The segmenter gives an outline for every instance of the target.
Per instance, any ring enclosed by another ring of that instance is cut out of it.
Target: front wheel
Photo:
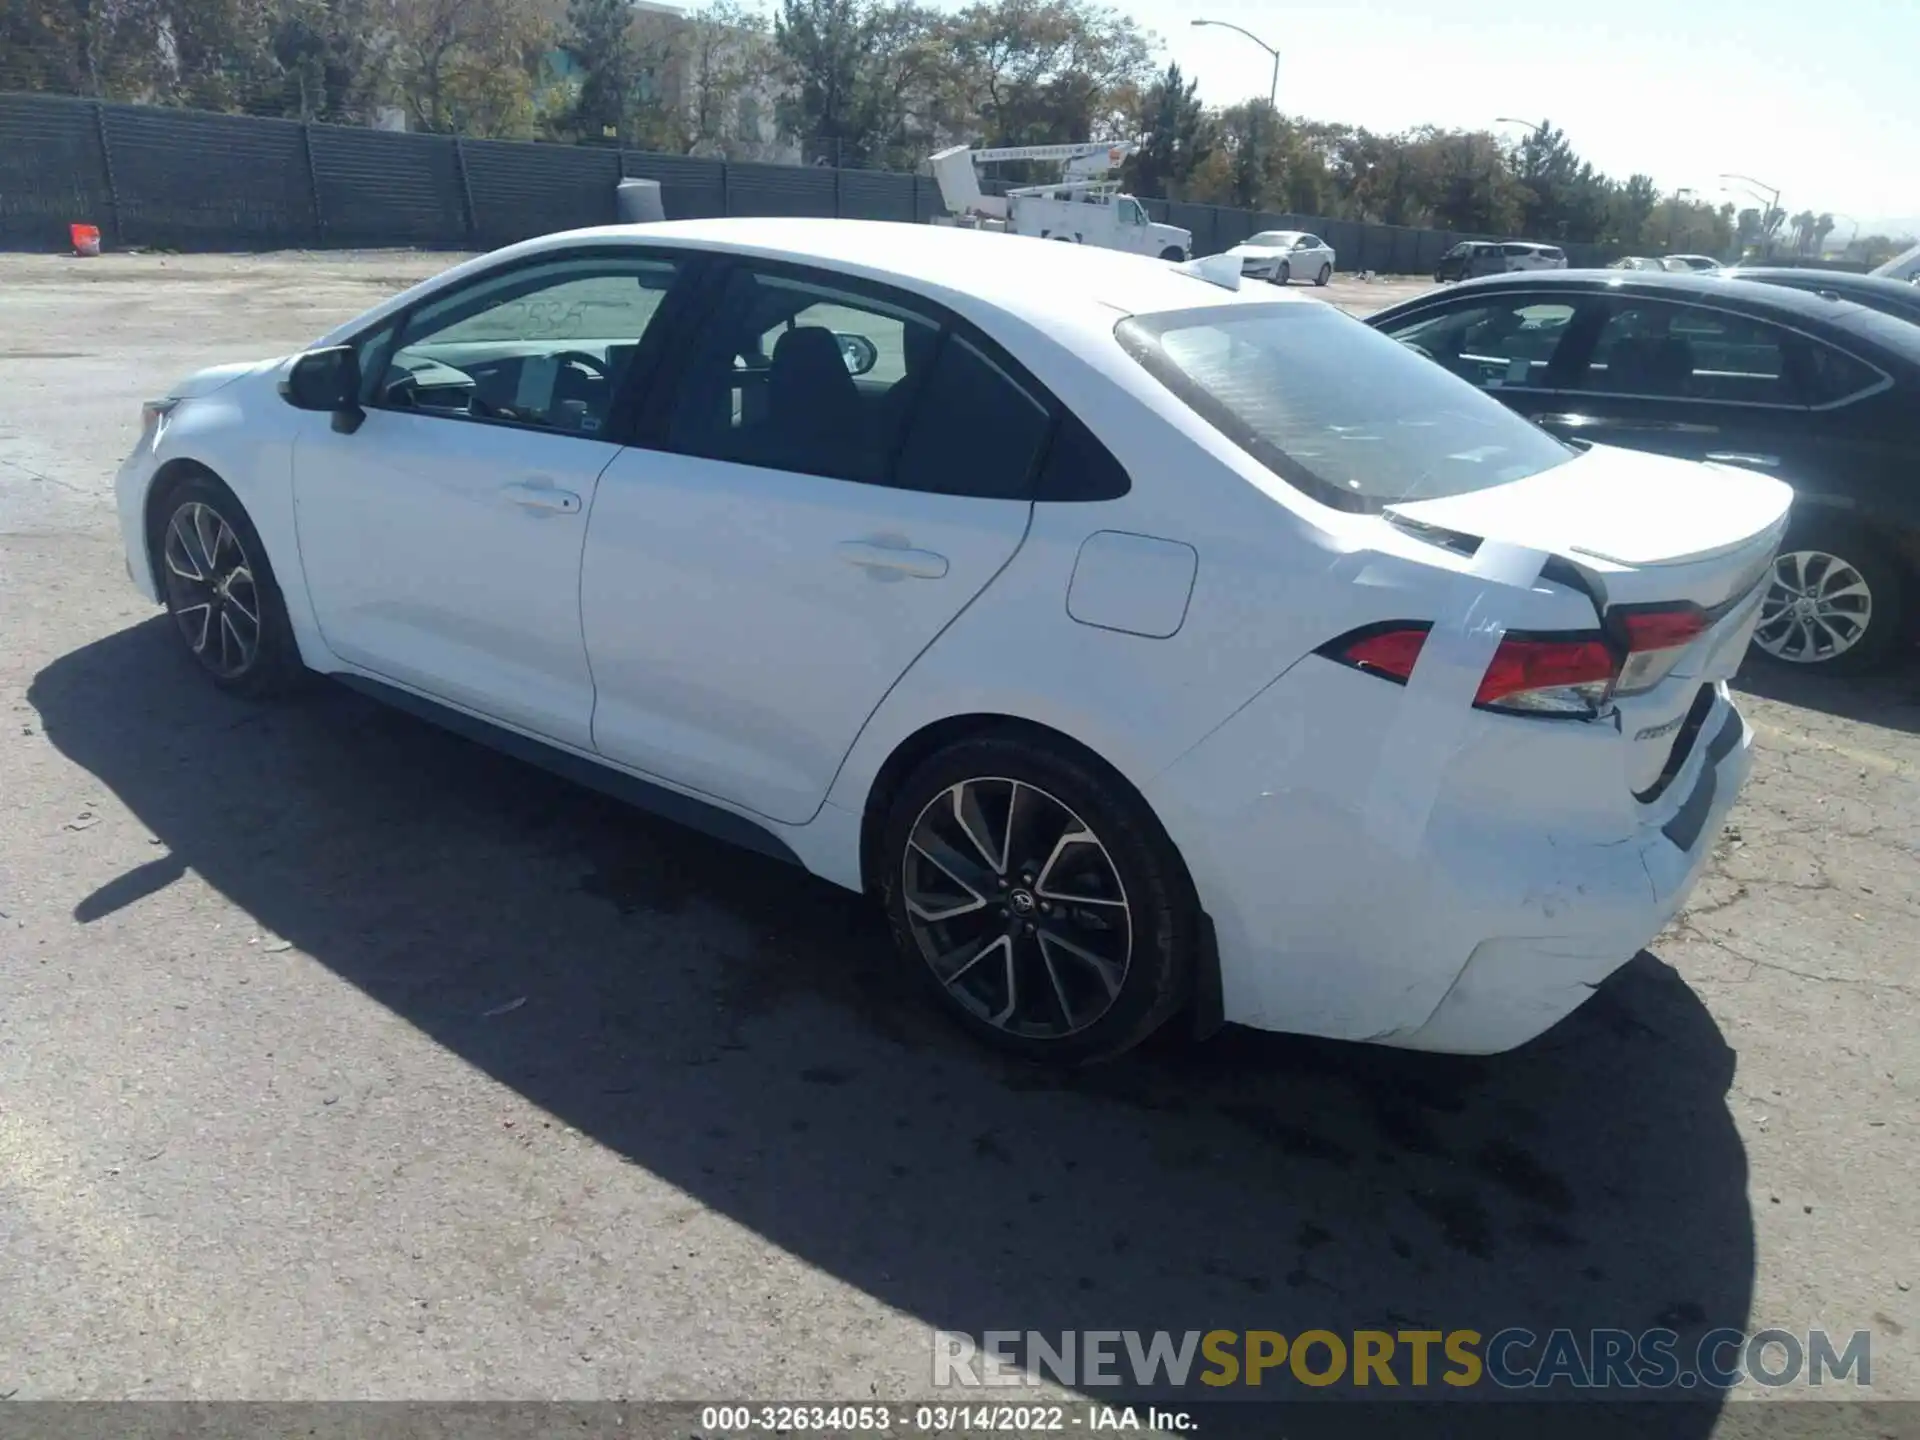
[[[1283,260],[1278,266],[1273,277],[1273,283],[1284,286],[1290,283],[1290,264]]]
[[[1846,525],[1819,518],[1791,529],[1779,553],[1752,642],[1762,654],[1780,663],[1835,674],[1857,674],[1872,670],[1886,661],[1904,634],[1904,577],[1899,567],[1869,537]]]
[[[1186,253],[1179,248],[1169,246],[1162,250],[1160,257],[1163,261],[1184,262],[1187,258]]]
[[[291,690],[303,672],[283,601],[260,539],[239,501],[214,476],[200,471],[175,484],[154,506],[154,554],[159,562],[165,603],[188,654],[219,687],[261,698]]]
[[[1199,936],[1198,906],[1179,856],[1144,802],[1116,774],[1045,740],[1005,732],[958,743],[925,761],[894,796],[882,841],[883,896],[896,948],[943,1010],[987,1043],[1037,1061],[1080,1063],[1119,1054],[1160,1026],[1186,998]]]
[[[1315,286],[1324,287],[1329,283],[1332,272],[1332,266],[1328,263],[1324,263],[1315,277]]]

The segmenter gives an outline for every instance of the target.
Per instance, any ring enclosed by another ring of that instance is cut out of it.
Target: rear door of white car
[[[491,272],[436,295],[359,340],[364,420],[351,431],[313,414],[296,441],[293,460],[299,544],[308,591],[323,638],[335,655],[363,670],[484,716],[580,748],[589,748],[593,687],[580,627],[579,574],[588,514],[600,474],[619,451],[612,425],[618,396],[681,260],[628,247],[551,255]]]
[[[740,260],[716,275],[711,304],[650,395],[637,447],[622,452],[601,478],[587,537],[581,588],[582,619],[597,692],[592,739],[611,760],[784,822],[811,819],[859,730],[894,682],[1016,553],[1029,527],[1034,478],[1052,426],[1048,399],[990,342],[914,296],[810,268]],[[864,375],[849,375],[846,356],[866,353],[843,336],[865,338],[878,359]]]

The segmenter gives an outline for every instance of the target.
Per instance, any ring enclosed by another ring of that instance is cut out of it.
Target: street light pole
[[[1277,111],[1277,86],[1280,57],[1279,51],[1251,32],[1231,22],[1197,18],[1190,22],[1193,27],[1203,27],[1210,26],[1230,29],[1250,40],[1270,55],[1272,59],[1272,77],[1270,87],[1269,108]]]
[[[1718,178],[1725,180],[1736,180],[1764,191],[1769,192],[1768,209],[1763,215],[1762,243],[1771,250],[1771,229],[1767,222],[1771,221],[1775,213],[1780,212],[1780,190],[1764,181],[1745,175],[1730,173],[1721,173]],[[1761,198],[1757,193],[1754,198]]]

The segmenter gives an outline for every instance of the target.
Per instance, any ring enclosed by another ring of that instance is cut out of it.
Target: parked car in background
[[[1719,272],[1723,278],[1749,280],[1831,295],[1920,324],[1920,290],[1911,283],[1883,277],[1796,267],[1734,267]]]
[[[1568,264],[1564,250],[1555,246],[1530,242],[1503,242],[1501,246],[1508,271],[1555,269],[1566,269]]]
[[[1505,273],[1507,265],[1503,247],[1497,242],[1468,241],[1458,243],[1447,251],[1436,267],[1434,278],[1437,283],[1461,280],[1478,276]]]
[[[1317,285],[1327,285],[1335,268],[1335,251],[1325,241],[1310,233],[1294,231],[1269,231],[1255,234],[1246,241],[1229,249],[1226,253],[1240,260],[1242,275],[1284,285],[1295,279],[1310,279]]]
[[[1662,268],[1674,273],[1699,273],[1716,271],[1722,268],[1720,262],[1711,257],[1697,254],[1672,254],[1662,257]]]
[[[1121,253],[927,225],[737,217],[550,234],[463,264],[344,323],[302,354],[200,371],[151,404],[116,486],[128,570],[187,661],[229,692],[272,694],[312,669],[462,733],[871,895],[889,919],[898,965],[973,1034],[1023,1056],[1073,1063],[1119,1052],[1176,1014],[1425,1049],[1486,1053],[1520,1044],[1573,1010],[1680,910],[1750,769],[1752,737],[1728,693],[1792,499],[1777,480],[1621,451],[1572,449],[1330,305]],[[1470,552],[1477,538],[1508,563],[1493,579]]]
[[[1628,256],[1613,261],[1605,268],[1614,269],[1653,271],[1663,271],[1667,268],[1663,261],[1654,257],[1640,256]]]
[[[1435,272],[1436,283],[1520,270],[1563,269],[1568,265],[1565,252],[1559,247],[1531,242],[1508,241],[1504,242],[1468,241],[1457,244],[1444,255]]]
[[[1731,283],[1719,275],[1591,271],[1491,277],[1381,311],[1367,321],[1564,438],[1760,469],[1790,482],[1797,500],[1754,644],[1782,662],[1833,672],[1868,670],[1910,637],[1920,558],[1920,327],[1838,298],[1778,285]]]

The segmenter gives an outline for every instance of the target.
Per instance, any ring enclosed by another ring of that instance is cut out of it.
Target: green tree
[[[396,0],[392,11],[397,74],[414,128],[434,132],[456,132],[479,135],[524,135],[532,130],[535,69],[551,38],[548,27],[531,8],[513,0]]]
[[[1139,136],[1139,149],[1129,155],[1123,176],[1136,195],[1178,197],[1195,168],[1211,154],[1216,141],[1212,118],[1196,93],[1201,83],[1188,80],[1175,63],[1169,63],[1164,74],[1145,89],[1133,127]]]
[[[761,78],[774,68],[775,58],[767,21],[757,13],[745,10],[734,0],[717,0],[690,15],[683,38],[684,103],[680,123],[680,149],[691,153],[718,154],[736,158],[755,158],[761,141],[757,126],[744,123],[753,116],[743,113],[743,100],[751,100]]]
[[[868,12],[863,0],[783,0],[774,23],[775,41],[789,77],[790,91],[780,104],[782,127],[806,140],[832,147],[829,159],[863,159],[871,140],[863,73],[867,58],[862,51],[868,28]]]
[[[981,0],[956,14],[946,31],[962,106],[977,118],[979,137],[988,145],[1058,143],[1107,138],[1115,125],[1132,118],[1151,73],[1152,42],[1127,15],[1083,0]]]
[[[278,109],[282,114],[301,119],[360,123],[371,117],[374,106],[388,90],[391,55],[386,33],[376,25],[368,0],[274,0],[265,18],[272,88],[278,92]]]
[[[641,70],[641,58],[631,28],[633,12],[627,0],[568,0],[561,45],[583,76],[565,122],[578,138],[614,140],[623,145],[633,142],[634,100]]]

